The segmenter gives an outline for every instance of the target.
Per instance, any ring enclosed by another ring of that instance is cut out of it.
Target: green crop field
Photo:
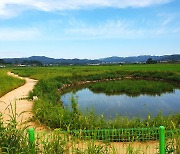
[[[106,121],[102,115],[95,116],[94,111],[88,111],[84,115],[78,108],[78,102],[72,96],[71,105],[74,111],[71,111],[63,107],[63,104],[60,99],[61,94],[59,90],[66,84],[75,85],[82,82],[89,81],[98,81],[98,82],[89,86],[91,90],[98,92],[98,89],[104,90],[105,93],[112,93],[120,92],[135,95],[146,92],[159,94],[164,91],[173,91],[173,88],[180,88],[180,64],[154,64],[150,65],[144,64],[137,64],[135,65],[118,65],[96,66],[68,66],[46,67],[23,67],[25,68],[15,67],[9,68],[9,70],[21,76],[25,76],[39,80],[36,86],[33,91],[28,95],[31,100],[33,96],[38,96],[38,100],[34,103],[33,111],[36,118],[43,123],[53,128],[60,128],[64,130],[70,129],[74,129],[117,128],[121,127],[122,128],[147,127],[145,126],[153,127],[157,126],[158,127],[162,124],[168,128],[179,127],[179,114],[174,115],[170,115],[167,117],[165,117],[160,114],[157,117],[143,120],[136,117],[132,119],[128,119],[127,117],[123,117],[119,116],[114,119]],[[1,91],[3,90],[2,94],[18,86],[23,83],[23,81],[9,77],[7,79],[6,70],[1,70]],[[117,81],[107,83],[101,82],[106,79],[120,79],[118,78],[125,79],[121,82]],[[133,79],[126,80],[126,77],[130,77]],[[169,121],[173,121],[172,125],[169,124]],[[8,83],[8,86],[4,85]],[[111,85],[115,83],[115,86]]]
[[[18,78],[11,77],[7,75],[7,70],[1,69],[0,70],[0,97],[7,93],[8,92],[24,84],[25,82],[24,80],[16,79]]]
[[[136,64],[138,65],[122,65],[98,66],[71,66],[51,67],[43,67],[23,68],[19,68],[13,69],[13,72],[18,74],[22,76],[25,76],[37,79],[45,79],[52,78],[57,76],[68,77],[74,75],[80,75],[85,76],[95,74],[100,74],[112,72],[120,71],[128,73],[137,71],[140,72],[150,72],[154,71],[159,72],[172,72],[179,75],[180,73],[180,64],[159,64],[153,65],[155,64],[149,65],[142,64],[142,65]]]
[[[88,110],[84,113],[78,109],[78,102],[72,95],[71,102],[72,111],[64,107],[60,99],[61,94],[59,89],[65,90],[68,88],[61,88],[65,85],[77,86],[81,83],[86,83],[86,80],[93,83],[88,85],[87,85],[90,89],[97,92],[103,90],[106,94],[122,93],[132,94],[134,95],[145,92],[156,93],[160,93],[164,91],[173,91],[174,88],[180,88],[180,64],[162,64],[146,65],[144,64],[140,65],[127,65],[97,66],[70,66],[48,67],[27,67],[23,68],[17,67],[13,67],[6,70],[0,70],[0,89],[2,95],[10,90],[23,84],[24,81],[7,76],[7,70],[9,70],[17,74],[39,80],[33,91],[29,95],[30,100],[34,96],[38,96],[38,100],[35,101],[33,111],[36,119],[43,123],[51,128],[60,128],[57,130],[63,130],[69,132],[69,130],[80,130],[79,135],[86,135],[89,131],[87,130],[100,130],[107,129],[111,131],[123,128],[122,134],[123,132],[128,130],[133,133],[140,132],[144,130],[154,130],[153,128],[161,126],[165,126],[167,130],[174,130],[180,128],[180,113],[164,116],[160,113],[156,116],[152,118],[150,113],[143,119],[136,117],[130,118],[122,116],[116,116],[114,119],[106,120],[103,115],[95,115],[93,110]],[[35,151],[38,153],[40,151],[39,146],[34,147],[30,144],[27,144],[28,140],[27,135],[24,135],[24,130],[16,129],[17,122],[12,118],[8,126],[4,127],[2,118],[0,113],[0,152],[18,153],[22,152],[27,153],[31,153]],[[42,137],[42,143],[38,143],[39,140],[36,140],[36,145],[40,144],[44,152],[53,152],[57,151],[61,153],[66,151],[66,147],[69,143],[61,138],[61,134],[58,133],[56,137],[49,141],[43,141]],[[105,150],[106,145],[100,146],[87,144],[87,153],[91,152],[92,153],[110,153],[109,147]],[[169,142],[166,144],[167,150],[172,149],[168,144]],[[121,79],[121,81],[109,81],[112,79]],[[131,146],[125,150],[132,152]],[[78,153],[84,152],[76,149]],[[85,130],[85,133],[82,134],[81,130]],[[90,132],[88,137],[92,137]],[[148,137],[152,138],[151,133]],[[117,138],[113,135],[113,139]],[[75,142],[75,138],[71,141]],[[74,131],[73,132],[69,135],[73,135]],[[77,138],[78,142],[79,144],[79,138]],[[158,137],[154,140],[158,140]],[[120,138],[118,142],[121,142]]]
[[[109,90],[129,93],[136,94],[145,90],[149,92],[153,92],[160,93],[164,90],[167,91],[172,91],[174,87],[179,88],[180,86],[180,64],[154,64],[150,65],[144,64],[138,64],[134,65],[119,65],[97,66],[72,66],[42,67],[12,68],[11,71],[20,75],[29,77],[40,80],[39,81],[32,93],[31,92],[29,97],[38,96],[39,99],[35,102],[33,110],[35,116],[38,120],[52,128],[60,128],[64,130],[71,129],[76,129],[117,128],[122,128],[149,127],[158,127],[162,124],[168,128],[179,127],[180,114],[170,115],[167,117],[162,116],[161,113],[154,118],[149,118],[149,116],[143,120],[136,117],[132,119],[128,119],[127,117],[123,117],[119,116],[114,119],[110,120],[105,120],[102,115],[96,116],[93,111],[88,111],[84,115],[78,108],[78,103],[72,96],[71,105],[74,110],[71,111],[63,107],[63,104],[60,99],[61,94],[58,89],[62,89],[63,85],[70,84],[75,84],[85,81],[98,81],[100,82],[95,84],[90,87],[96,91],[98,88],[105,89],[105,92],[109,93]],[[126,77],[130,77],[138,81],[131,81],[123,80],[123,82],[119,82],[114,86],[109,85],[110,87],[114,87],[114,89],[108,87],[104,88],[105,84],[101,81],[105,79],[113,79],[120,78],[125,79]],[[135,88],[124,88],[127,86],[131,85]],[[146,80],[151,81],[153,82],[146,82]],[[121,86],[121,88],[117,87]]]

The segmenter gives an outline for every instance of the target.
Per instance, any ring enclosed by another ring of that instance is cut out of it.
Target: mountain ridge
[[[113,56],[111,57],[102,58],[91,60],[93,59],[80,59],[76,58],[72,59],[66,59],[62,58],[58,59],[54,58],[50,58],[45,56],[34,56],[22,58],[3,58],[3,60],[7,63],[17,64],[22,63],[25,61],[39,61],[43,64],[92,64],[109,63],[143,63],[147,61],[147,59],[152,58],[152,60],[159,61],[180,61],[180,54],[174,54],[172,55],[155,56],[147,55],[136,56],[124,57]]]

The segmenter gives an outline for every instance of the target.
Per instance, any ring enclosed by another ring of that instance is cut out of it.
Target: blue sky
[[[175,54],[180,53],[180,0],[87,0],[89,1],[81,0],[0,0],[0,58],[15,57],[43,56],[47,56],[55,58],[88,58],[92,59],[113,56],[126,56],[149,55],[154,55]]]

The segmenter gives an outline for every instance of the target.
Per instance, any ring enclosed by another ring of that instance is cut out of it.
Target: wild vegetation
[[[103,154],[104,152],[109,153],[110,153],[110,149],[107,149],[104,143],[104,146],[100,145],[95,145],[94,140],[93,142],[89,142],[87,147],[81,150],[77,148],[72,149],[72,147],[69,147],[69,144],[78,144],[78,142],[74,140],[70,140],[65,138],[66,137],[62,135],[66,135],[59,132],[61,131],[55,130],[45,139],[42,134],[36,139],[35,143],[30,143],[29,140],[27,132],[26,127],[17,129],[18,124],[16,120],[16,116],[14,113],[11,117],[10,121],[6,122],[7,125],[4,125],[4,122],[2,118],[2,114],[0,112],[0,153],[6,154],[12,154],[19,153],[23,154],[48,153],[77,153],[81,154],[86,153],[90,153],[95,154],[93,153]]]
[[[24,84],[25,82],[26,81],[16,78],[12,77],[7,75],[7,70],[1,69],[0,70],[0,97],[7,93],[8,92]]]
[[[121,82],[118,82],[124,85],[124,89],[120,89],[127,93],[137,93],[144,90],[145,86],[147,91],[151,91],[153,88],[153,91],[160,92],[164,89],[168,90],[172,90],[173,87],[171,83],[177,87],[179,87],[180,79],[180,69],[179,64],[163,64],[147,65],[144,64],[140,65],[131,65],[99,66],[80,66],[46,67],[35,67],[31,69],[27,68],[16,68],[12,70],[14,72],[22,76],[28,76],[32,78],[38,79],[39,81],[34,90],[30,94],[31,100],[33,96],[38,96],[38,100],[35,102],[33,110],[36,118],[47,125],[52,128],[60,128],[64,130],[81,129],[91,129],[114,128],[125,128],[148,127],[158,127],[162,125],[166,126],[168,129],[172,129],[174,126],[179,128],[180,122],[180,115],[178,114],[165,117],[160,114],[152,119],[150,115],[144,120],[134,117],[133,119],[129,119],[126,117],[120,117],[118,116],[114,119],[109,121],[105,120],[103,115],[95,116],[93,111],[88,111],[84,114],[78,109],[76,100],[72,97],[72,111],[64,107],[60,99],[60,95],[59,89],[61,89],[63,85],[68,84],[73,84],[75,85],[83,81],[101,81],[105,79],[111,79],[122,78],[130,77],[134,79],[138,79],[138,81],[134,82],[130,80]],[[96,83],[90,88],[94,89],[98,87],[105,88],[105,84],[101,83],[102,84]],[[133,88],[125,89],[126,85],[131,85],[129,84],[137,85]],[[147,85],[145,80],[154,80],[151,85]],[[119,88],[115,86],[116,91]],[[161,84],[162,81],[165,84]],[[168,81],[170,83],[165,83]]]
[[[141,94],[157,95],[157,94],[159,95],[164,92],[173,92],[174,88],[175,88],[171,83],[156,81],[138,80],[133,80],[128,79],[119,81],[103,82],[99,82],[92,84],[91,84],[87,87],[94,92],[102,92],[108,94],[106,95],[111,95],[115,94],[124,93],[131,96],[137,96]],[[131,85],[129,86],[126,85]]]
[[[180,75],[180,68],[178,64],[169,64],[163,65],[158,64],[154,65],[136,65],[114,66],[88,66],[46,67],[19,68],[11,68],[12,71],[22,76],[27,76],[33,78],[40,80],[39,81],[34,90],[30,93],[29,97],[38,96],[38,100],[36,100],[33,109],[35,116],[35,118],[52,128],[60,128],[60,130],[67,130],[67,131],[76,129],[87,130],[92,129],[97,130],[101,129],[140,128],[147,128],[158,127],[162,125],[166,127],[166,129],[180,129],[180,113],[174,115],[164,116],[161,113],[152,119],[150,114],[143,120],[135,117],[132,119],[128,119],[127,117],[119,116],[111,120],[105,120],[103,115],[95,116],[94,111],[87,111],[84,115],[78,108],[77,100],[72,96],[71,104],[72,110],[65,108],[60,100],[60,95],[59,89],[61,89],[64,84],[76,84],[82,81],[89,81],[120,78],[131,77],[138,80],[133,81],[131,80],[119,82],[120,81],[115,81],[118,87],[120,83],[122,87],[128,84],[134,84],[135,87],[133,91],[129,89],[121,89],[121,91],[132,93],[140,91],[148,90],[149,88],[155,90],[151,87],[156,87],[155,91],[168,90],[172,90],[173,86],[179,87]],[[56,135],[50,140],[37,140],[36,146],[28,144],[28,139],[25,130],[16,128],[17,124],[16,120],[13,117],[7,126],[4,126],[2,118],[0,113],[0,153],[41,153],[42,151],[45,153],[62,153],[67,152],[69,143],[63,140],[62,135]],[[75,153],[110,153],[106,147],[107,146],[98,146],[91,142],[84,150],[76,149]],[[98,83],[97,81],[91,88],[97,90],[100,86],[104,91],[105,82]],[[7,76],[5,70],[0,70],[1,72],[0,77],[1,83],[4,83]],[[169,141],[166,147],[166,151],[172,150],[172,146],[176,146]],[[129,147],[127,153],[133,153],[133,147]],[[152,80],[152,85],[148,85],[145,79]],[[120,90],[114,86],[115,92]],[[107,87],[106,91],[108,93],[110,88]],[[10,80],[9,83],[14,82],[16,80]],[[145,88],[141,85],[147,86]],[[12,87],[12,85],[8,87]]]
[[[114,153],[118,153],[125,152],[130,154],[135,153],[144,153],[148,151],[159,151],[158,146],[159,135],[158,128],[149,128],[151,129],[145,128],[126,129],[122,129],[90,130],[86,131],[81,130],[67,131],[65,132],[58,129],[54,130],[50,132],[40,132],[35,135],[35,141],[30,143],[27,132],[26,127],[17,129],[18,124],[16,120],[16,116],[14,113],[9,122],[5,126],[0,112],[0,153],[6,153],[10,154],[19,153],[25,154],[30,153],[67,153],[90,154],[101,154],[105,153],[107,154]],[[179,130],[175,129],[177,130],[171,131],[166,131],[166,141],[165,149],[167,153],[175,152],[179,153],[180,142],[179,137]],[[145,141],[146,141],[144,147],[134,147],[133,144],[138,144],[142,146],[140,142]],[[155,146],[149,141],[151,140],[155,141],[157,145]],[[139,142],[134,142],[138,140]],[[12,112],[16,113],[15,111]]]

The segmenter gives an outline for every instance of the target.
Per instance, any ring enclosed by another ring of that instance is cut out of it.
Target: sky
[[[54,58],[84,58],[93,59],[114,56],[118,56],[122,57],[144,55],[151,55],[180,54],[180,0],[86,0],[6,0],[0,0],[0,58],[24,57],[35,56],[46,56]]]

